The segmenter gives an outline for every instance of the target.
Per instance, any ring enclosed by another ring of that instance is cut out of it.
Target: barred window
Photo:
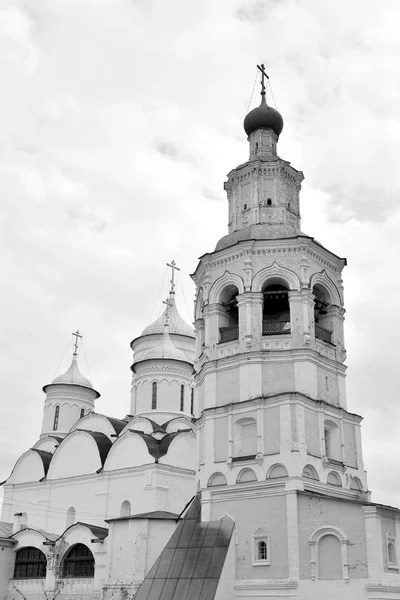
[[[62,577],[67,578],[93,578],[95,566],[93,555],[87,546],[81,544],[77,544],[71,548],[66,555],[63,561],[62,572]]]
[[[152,387],[152,409],[156,409],[157,407],[157,382],[153,382]]]
[[[46,577],[46,568],[47,562],[45,554],[40,550],[34,547],[28,547],[20,549],[16,553],[16,558],[13,579],[40,579]]]
[[[53,431],[55,431],[58,429],[59,417],[60,410],[60,406],[56,406],[55,409],[53,425]]]
[[[258,560],[262,560],[266,561],[268,558],[267,547],[267,543],[264,541],[260,541],[258,544],[258,557],[257,555]]]

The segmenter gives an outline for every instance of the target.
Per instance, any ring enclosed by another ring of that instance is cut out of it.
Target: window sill
[[[259,560],[261,561],[256,561],[252,563],[252,566],[256,567],[259,566],[270,566],[270,561],[266,560],[267,561],[263,561]]]
[[[389,563],[387,566],[388,569],[396,571],[399,571],[399,569],[398,565],[393,564]]]

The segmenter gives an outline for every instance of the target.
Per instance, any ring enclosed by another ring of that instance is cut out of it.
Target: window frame
[[[157,409],[158,393],[158,385],[156,381],[152,382],[152,401],[151,408],[152,410],[156,410]]]
[[[264,528],[259,528],[252,536],[253,540],[252,547],[252,566],[270,566],[270,536]],[[263,542],[266,546],[266,551],[267,557],[264,559],[259,558],[259,545]]]
[[[389,529],[389,530],[386,535],[386,540],[387,562],[387,567],[390,569],[398,570],[399,568],[397,560],[396,538],[394,533],[392,529]],[[394,558],[394,562],[390,560],[390,555],[389,546],[391,545],[393,546]]]
[[[14,568],[12,580],[46,579],[47,565],[47,557],[40,549],[33,546],[27,546],[17,550],[16,553]],[[37,573],[32,573],[23,575],[22,573],[18,574],[17,570],[23,570],[24,566],[27,573],[29,567],[36,567]],[[28,555],[33,549],[38,556],[31,558],[19,558],[25,551]]]
[[[60,411],[60,405],[56,405],[54,413],[53,426],[53,431],[57,431],[58,430]]]
[[[185,387],[184,384],[181,384],[180,389],[180,412],[184,412],[185,391]]]
[[[62,560],[61,579],[93,579],[95,576],[95,558],[88,546],[82,543],[77,543],[68,549]],[[78,547],[84,547],[87,551],[87,555],[77,556],[72,556]],[[81,565],[81,572],[74,566],[78,564]],[[85,574],[83,566],[84,564],[87,571]],[[86,566],[90,564],[91,565],[90,569]]]

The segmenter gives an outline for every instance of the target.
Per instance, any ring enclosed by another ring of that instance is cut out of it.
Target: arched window
[[[257,479],[256,475],[252,469],[246,468],[248,469],[243,469],[239,474],[237,479],[237,483],[243,483],[248,482],[257,481]]]
[[[58,428],[59,420],[60,407],[58,404],[55,408],[53,426],[53,431],[57,431]]]
[[[41,579],[46,577],[46,568],[47,562],[45,554],[40,550],[34,547],[27,547],[21,549],[16,552],[16,556],[13,579]]]
[[[74,507],[72,506],[68,509],[67,513],[66,522],[66,528],[70,527],[71,526],[75,523],[76,516],[76,512]]]
[[[312,465],[306,465],[303,470],[302,475],[302,477],[309,479],[316,480],[318,481],[319,479],[318,475],[315,469]]]
[[[220,343],[231,341],[239,338],[239,317],[237,297],[238,295],[238,289],[234,286],[228,286],[221,294],[219,300],[220,307],[219,322]]]
[[[354,476],[351,480],[350,489],[358,491],[362,491],[363,489],[362,483],[361,482],[359,478],[355,477]]]
[[[129,501],[127,500],[126,500],[121,504],[120,515],[122,517],[126,517],[131,515],[131,505]]]
[[[336,472],[332,471],[329,473],[328,474],[327,479],[327,483],[338,487],[342,487],[342,483],[340,477]]]
[[[76,544],[69,550],[63,560],[62,567],[62,577],[67,578],[93,578],[95,565],[93,555],[87,546],[80,544]]]
[[[261,561],[267,560],[268,556],[267,549],[267,543],[264,541],[260,541],[259,543],[258,541],[257,556],[258,560]]]
[[[152,385],[152,409],[157,409],[157,382],[153,382]]]
[[[329,534],[323,536],[318,543],[318,579],[333,580],[343,579],[341,543],[337,536]]]
[[[180,387],[180,411],[184,412],[184,386],[183,383]]]
[[[273,284],[266,286],[263,290],[263,308],[262,335],[269,335],[286,334],[291,332],[289,299],[288,294],[288,288],[281,284]]]
[[[332,318],[328,310],[331,304],[330,297],[327,291],[323,287],[318,284],[316,284],[313,288],[312,292],[314,296],[314,313],[315,333],[315,337],[332,344]]]
[[[388,537],[387,546],[388,562],[390,566],[397,566],[396,554],[395,547],[395,540],[392,538]]]
[[[191,388],[191,406],[190,413],[193,417],[194,413],[194,388]]]
[[[264,528],[260,527],[253,535],[253,566],[265,565],[269,565],[270,561],[269,536],[267,532]]]
[[[225,485],[227,484],[227,481],[225,477],[222,473],[214,473],[210,478],[208,482],[207,487],[212,487],[216,486]]]
[[[339,528],[335,526],[324,525],[315,530],[309,538],[310,550],[310,554],[311,580],[322,579],[334,580],[340,579],[349,580],[348,546],[349,540],[343,531]]]
[[[254,458],[257,453],[257,424],[255,418],[242,418],[235,422],[234,427],[234,447],[233,449],[234,457],[245,457],[245,456]]]
[[[267,479],[272,479],[279,478],[288,477],[288,473],[287,470],[284,465],[280,464],[274,464],[276,465],[272,465],[268,471],[267,475]]]
[[[83,418],[85,414],[85,411],[83,407],[80,412],[80,418]]]

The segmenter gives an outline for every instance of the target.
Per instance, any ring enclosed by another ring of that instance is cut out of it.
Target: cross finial
[[[264,64],[260,64],[262,65],[257,65],[257,67],[261,72],[261,89],[262,87],[261,94],[264,98],[266,93],[265,88],[265,78],[268,79],[269,79],[269,77],[265,71],[265,67]]]
[[[84,337],[80,334],[79,330],[78,330],[74,333],[71,334],[75,337],[74,348],[73,356],[77,356],[78,352],[79,337],[80,338]]]
[[[164,326],[168,326],[169,324],[169,314],[171,305],[171,301],[169,297],[167,299],[162,301],[166,306],[166,309],[164,313]]]
[[[171,284],[170,292],[168,293],[172,294],[175,293],[175,278],[174,273],[175,275],[175,270],[178,271],[181,269],[176,266],[176,262],[173,260],[172,259],[171,263],[166,263],[168,267],[171,267],[172,273],[170,282]]]

